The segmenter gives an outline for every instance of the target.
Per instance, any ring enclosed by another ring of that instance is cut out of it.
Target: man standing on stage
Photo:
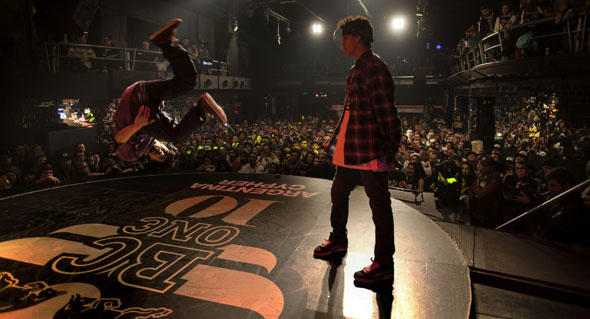
[[[372,210],[372,217],[375,227],[375,245],[373,263],[354,274],[355,282],[370,285],[393,279],[393,255],[395,250],[394,239],[393,216],[388,183],[387,172],[393,168],[394,159],[401,140],[401,124],[394,103],[394,83],[388,67],[370,48],[374,39],[372,26],[368,19],[359,16],[342,19],[338,24],[337,32],[341,33],[341,46],[346,56],[354,57],[355,63],[348,72],[346,88],[345,109],[339,124],[327,148],[333,151],[333,162],[337,167],[331,190],[332,205],[331,218],[332,231],[328,239],[314,250],[314,257],[321,259],[329,259],[346,253],[348,246],[346,223],[348,219],[349,195],[361,179]]]
[[[177,40],[174,35],[178,26],[183,20],[174,18],[150,37],[151,41],[162,50],[163,55],[169,62],[175,74],[174,78],[170,79],[136,82],[126,89],[121,98],[113,118],[115,131],[115,139],[118,145],[114,152],[119,158],[125,161],[135,161],[147,152],[152,160],[159,163],[169,163],[174,154],[173,150],[156,139],[178,142],[185,140],[198,127],[203,124],[208,116],[216,117],[223,123],[227,123],[227,118],[223,110],[208,93],[204,93],[180,122],[163,110],[165,106],[165,100],[173,98],[195,89],[197,74],[189,53],[179,44],[175,44]]]

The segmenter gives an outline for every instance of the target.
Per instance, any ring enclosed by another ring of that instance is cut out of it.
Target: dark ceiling
[[[334,29],[339,19],[349,15],[361,15],[370,17],[375,29],[375,36],[378,40],[381,32],[388,32],[388,25],[393,16],[402,15],[407,18],[412,29],[408,31],[415,39],[416,35],[415,25],[417,0],[308,0],[256,0],[251,2],[258,6],[268,7],[291,21],[290,28],[294,30],[308,30],[312,23],[319,21],[318,17],[322,18],[330,32]],[[479,7],[487,0],[422,0],[427,3],[426,10],[424,17],[427,23],[427,31],[423,42],[439,42],[452,48],[469,26],[476,23],[480,15]],[[389,35],[385,34],[385,39],[389,39]],[[499,4],[492,4],[492,7],[499,6]]]

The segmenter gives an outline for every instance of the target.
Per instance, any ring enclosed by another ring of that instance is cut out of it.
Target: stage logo
[[[115,280],[121,285],[160,294],[172,294],[246,309],[257,312],[265,318],[278,318],[284,307],[284,297],[279,288],[263,274],[270,275],[277,263],[275,255],[264,249],[231,243],[240,233],[239,227],[255,227],[247,222],[277,201],[250,199],[240,206],[237,200],[228,196],[206,195],[183,199],[166,206],[165,216],[143,217],[135,223],[121,226],[98,223],[79,224],[56,230],[42,237],[16,239],[0,243],[0,258],[8,259],[42,267],[49,267],[53,272],[64,275],[92,275],[97,277],[93,284],[70,282],[51,286],[42,281],[19,286],[17,281],[10,272],[1,272],[0,301],[0,318],[39,317],[34,314],[45,313],[40,317],[56,318],[88,317],[113,318],[163,318],[173,312],[164,305],[154,305],[158,308],[123,307],[121,299],[101,296],[99,281]],[[191,212],[187,218],[176,218],[192,207],[214,197],[220,197],[219,201],[198,212]],[[198,220],[202,218],[224,215],[220,220],[231,225],[214,225]],[[239,270],[241,264],[256,265],[265,270],[254,273]],[[219,267],[214,264],[233,265],[231,269]],[[215,260],[232,262],[211,263]],[[76,238],[87,238],[82,243]]]

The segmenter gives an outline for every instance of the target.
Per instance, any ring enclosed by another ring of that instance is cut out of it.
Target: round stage
[[[353,273],[370,263],[373,250],[374,232],[368,200],[362,187],[357,187],[350,197],[349,250],[341,264],[314,259],[311,252],[329,235],[330,193],[331,181],[293,176],[283,176],[188,172],[168,174],[131,176],[69,185],[1,198],[0,237],[0,318],[366,318],[468,318],[471,301],[471,291],[467,263],[453,241],[436,224],[419,212],[397,200],[393,200],[396,248],[395,258],[395,280],[392,286],[371,290],[353,286]]]

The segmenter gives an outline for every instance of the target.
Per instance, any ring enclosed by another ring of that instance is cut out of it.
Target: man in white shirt
[[[264,167],[258,162],[257,158],[257,154],[253,152],[250,152],[248,156],[248,163],[242,166],[238,173],[249,173],[260,174],[264,173]]]

